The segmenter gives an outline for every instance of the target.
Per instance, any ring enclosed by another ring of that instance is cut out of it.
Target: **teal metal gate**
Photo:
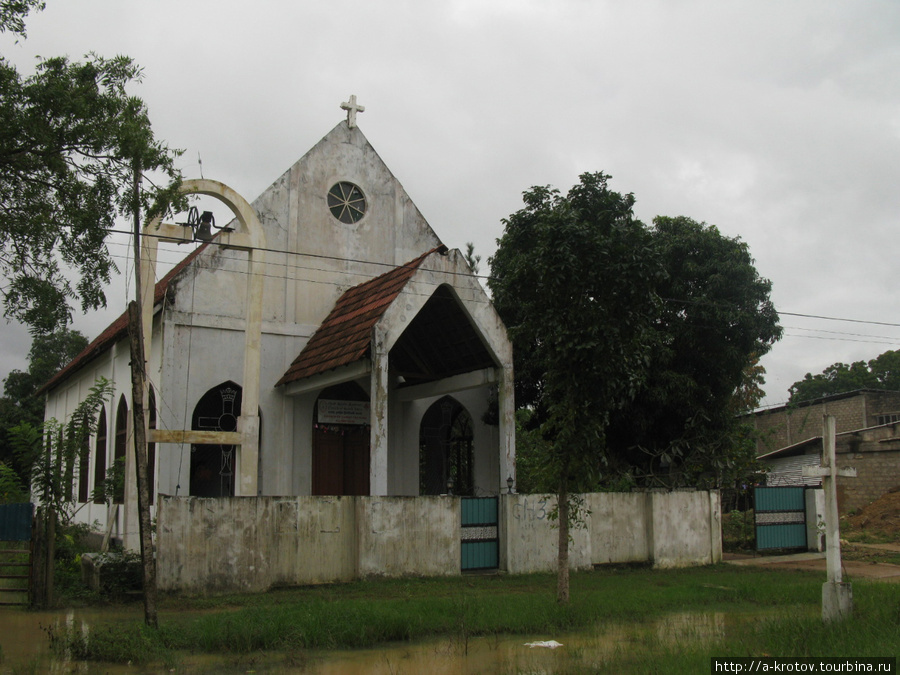
[[[807,548],[805,496],[805,487],[759,487],[754,490],[756,543],[756,550],[773,549]]]
[[[498,497],[464,497],[460,499],[461,505],[461,571],[497,569],[499,564]]]
[[[31,588],[33,555],[32,534],[32,527],[34,508],[32,503],[0,505],[0,605],[28,605]]]

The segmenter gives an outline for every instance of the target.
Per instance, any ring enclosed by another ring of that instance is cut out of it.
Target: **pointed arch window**
[[[89,502],[90,450],[90,437],[86,434],[82,437],[82,441],[78,451],[78,502],[83,504]]]
[[[116,490],[114,496],[114,503],[119,504],[124,504],[125,480],[125,469],[127,445],[128,417],[128,405],[123,395],[120,400],[117,411],[116,422],[114,460],[114,472],[116,483]]]
[[[149,505],[153,505],[154,501],[156,480],[156,474],[155,470],[156,464],[156,448],[154,442],[148,442],[147,447],[148,469],[149,497]],[[148,424],[148,429],[157,429],[156,399],[153,387],[149,387],[148,402],[149,415]]]
[[[104,503],[103,492],[106,476],[107,450],[107,441],[108,427],[105,406],[100,408],[95,446],[94,481],[94,503],[99,504]]]
[[[420,427],[420,495],[454,494],[464,496],[475,496],[474,485],[473,423],[470,413],[454,397],[446,396],[431,405],[424,415]]]

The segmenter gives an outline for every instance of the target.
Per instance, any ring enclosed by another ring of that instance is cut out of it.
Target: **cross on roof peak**
[[[365,107],[357,104],[357,99],[356,95],[351,95],[348,102],[342,102],[340,108],[347,111],[347,120],[349,128],[353,128],[356,127],[356,116],[357,112],[365,112]]]

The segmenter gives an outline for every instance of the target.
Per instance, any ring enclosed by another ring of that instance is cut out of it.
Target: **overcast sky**
[[[636,216],[649,223],[655,215],[688,216],[747,242],[761,275],[770,279],[786,335],[766,357],[768,405],[783,402],[792,383],[835,362],[863,361],[900,346],[900,313],[896,306],[896,233],[900,209],[900,3],[895,0],[628,0],[369,0],[363,1],[47,0],[47,9],[28,19],[26,41],[0,35],[0,53],[27,74],[37,56],[129,55],[144,67],[144,82],[133,91],[147,102],[157,136],[186,151],[180,162],[186,178],[203,176],[227,183],[251,201],[345,116],[338,106],[353,93],[366,108],[357,123],[446,245],[461,248],[471,240],[486,262],[502,232],[502,219],[521,207],[521,193],[532,185],[551,185],[566,191],[583,171],[611,173],[613,190],[636,194]],[[0,325],[0,375],[25,366],[29,339],[23,328]],[[78,319],[75,326],[92,338],[125,308],[125,283],[120,279],[109,292],[110,309],[100,317]],[[124,271],[126,246],[115,249]],[[186,251],[170,251],[172,261]]]

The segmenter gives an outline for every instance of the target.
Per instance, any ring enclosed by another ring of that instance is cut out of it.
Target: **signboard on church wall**
[[[366,401],[328,400],[319,399],[318,404],[318,424],[327,424],[366,425],[370,423],[370,403]]]

